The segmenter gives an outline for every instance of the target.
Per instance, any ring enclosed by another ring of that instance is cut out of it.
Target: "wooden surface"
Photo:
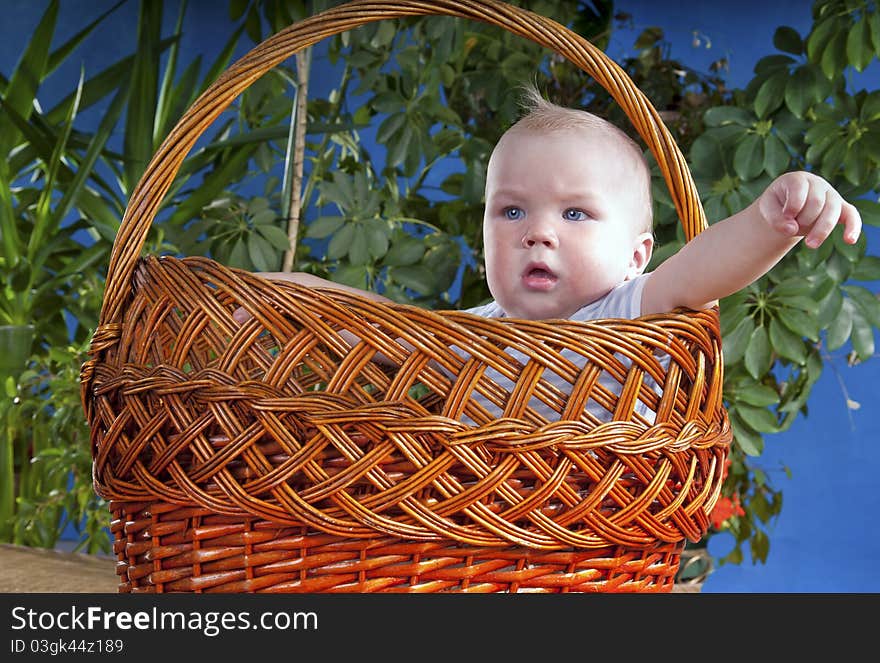
[[[92,555],[18,546],[0,543],[0,593],[116,593],[119,579],[115,573],[116,561],[113,557],[102,555]]]

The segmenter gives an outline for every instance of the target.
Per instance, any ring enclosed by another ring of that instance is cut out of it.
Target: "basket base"
[[[283,527],[267,521],[225,516],[200,508],[185,508],[165,503],[110,502],[120,592],[319,593],[450,593],[672,592],[683,544],[663,544],[646,550],[615,546],[593,550],[544,551],[518,546],[495,548],[466,546],[453,541],[431,542],[407,541],[392,537],[362,540],[324,534],[307,527]]]

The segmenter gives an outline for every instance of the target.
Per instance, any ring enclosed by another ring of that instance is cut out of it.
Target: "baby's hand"
[[[816,248],[824,242],[838,224],[844,224],[843,240],[852,245],[859,239],[862,223],[858,210],[844,199],[826,180],[810,172],[798,171],[783,174],[773,181],[758,200],[758,207],[761,214],[774,230],[788,237],[804,236],[806,245],[811,248]]]

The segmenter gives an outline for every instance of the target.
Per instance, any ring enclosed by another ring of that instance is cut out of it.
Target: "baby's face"
[[[641,273],[650,254],[650,235],[644,229],[646,199],[640,192],[643,180],[633,156],[625,152],[618,139],[599,130],[581,128],[543,133],[521,130],[507,134],[495,149],[488,168],[483,232],[488,286],[494,298],[510,317],[533,319],[567,318],[580,308],[600,298],[618,284]],[[647,242],[647,255],[637,250]]]

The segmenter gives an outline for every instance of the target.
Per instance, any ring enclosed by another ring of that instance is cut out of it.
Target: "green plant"
[[[747,89],[735,92],[729,104],[708,109],[703,118],[707,129],[694,140],[689,156],[710,221],[739,210],[777,174],[790,169],[811,169],[825,177],[859,208],[865,224],[880,224],[878,198],[880,146],[880,92],[857,89],[857,73],[880,54],[880,14],[875,4],[819,0],[812,5],[813,27],[804,37],[788,26],[778,27],[773,40],[779,52],[760,59]],[[880,303],[874,293],[859,283],[880,280],[880,258],[868,253],[865,234],[855,246],[843,243],[839,231],[817,252],[799,245],[763,279],[721,302],[726,379],[724,388],[737,443],[724,495],[741,500],[743,513],[731,516],[722,527],[734,535],[735,547],[720,561],[737,563],[743,560],[743,544],[748,543],[753,561],[765,561],[770,544],[765,527],[781,509],[782,493],[752,460],[762,454],[765,436],[788,429],[797,417],[807,415],[811,391],[832,353],[850,344],[846,361],[851,364],[869,359],[875,352],[874,331],[880,324]]]
[[[95,212],[94,200],[87,187],[89,172],[103,150],[112,126],[121,111],[123,96],[116,95],[103,122],[91,137],[73,133],[73,121],[95,87],[81,77],[72,94],[54,109],[44,114],[35,103],[39,84],[98,26],[102,16],[52,53],[49,48],[54,32],[59,3],[52,1],[10,78],[2,81],[0,125],[0,248],[0,263],[4,284],[0,304],[0,320],[6,325],[30,331],[17,348],[5,347],[4,352],[18,360],[2,377],[6,397],[0,410],[4,428],[0,451],[0,479],[4,487],[0,504],[0,540],[22,542],[47,541],[58,513],[50,513],[33,538],[12,519],[19,516],[22,503],[63,487],[57,476],[49,477],[30,464],[31,458],[48,444],[44,419],[29,412],[24,403],[30,401],[31,392],[19,381],[33,352],[44,357],[50,348],[67,346],[69,340],[65,316],[66,300],[74,299],[81,275],[106,258],[109,242],[95,230],[102,227],[99,221],[92,225],[78,219],[66,225],[70,211],[79,208],[87,214]],[[88,229],[97,232],[92,246],[86,247],[72,238],[75,231]],[[85,340],[83,330],[78,330],[79,341]]]
[[[0,300],[0,325],[26,333],[0,335],[4,357],[15,357],[18,362],[1,365],[5,398],[0,409],[0,541],[52,547],[68,520],[85,523],[82,544],[90,550],[107,548],[108,538],[102,529],[104,505],[88,497],[90,478],[84,468],[90,453],[77,391],[64,386],[76,383],[74,367],[82,364],[81,349],[96,329],[105,265],[128,198],[155,149],[185,109],[229,63],[244,26],[238,26],[203,76],[200,57],[179,69],[179,49],[187,3],[182,1],[172,36],[162,38],[162,3],[141,2],[138,13],[138,37],[134,53],[88,77],[85,72],[56,106],[45,111],[39,101],[43,82],[92,35],[124,0],[53,50],[59,3],[51,0],[10,77],[0,79],[0,271],[4,277]],[[170,249],[169,239],[182,236],[196,211],[250,176],[250,162],[271,132],[271,117],[245,117],[245,107],[232,108],[202,147],[187,158],[164,204],[163,216],[149,242],[150,250]],[[80,120],[82,110],[110,100],[93,129],[84,129]]]

